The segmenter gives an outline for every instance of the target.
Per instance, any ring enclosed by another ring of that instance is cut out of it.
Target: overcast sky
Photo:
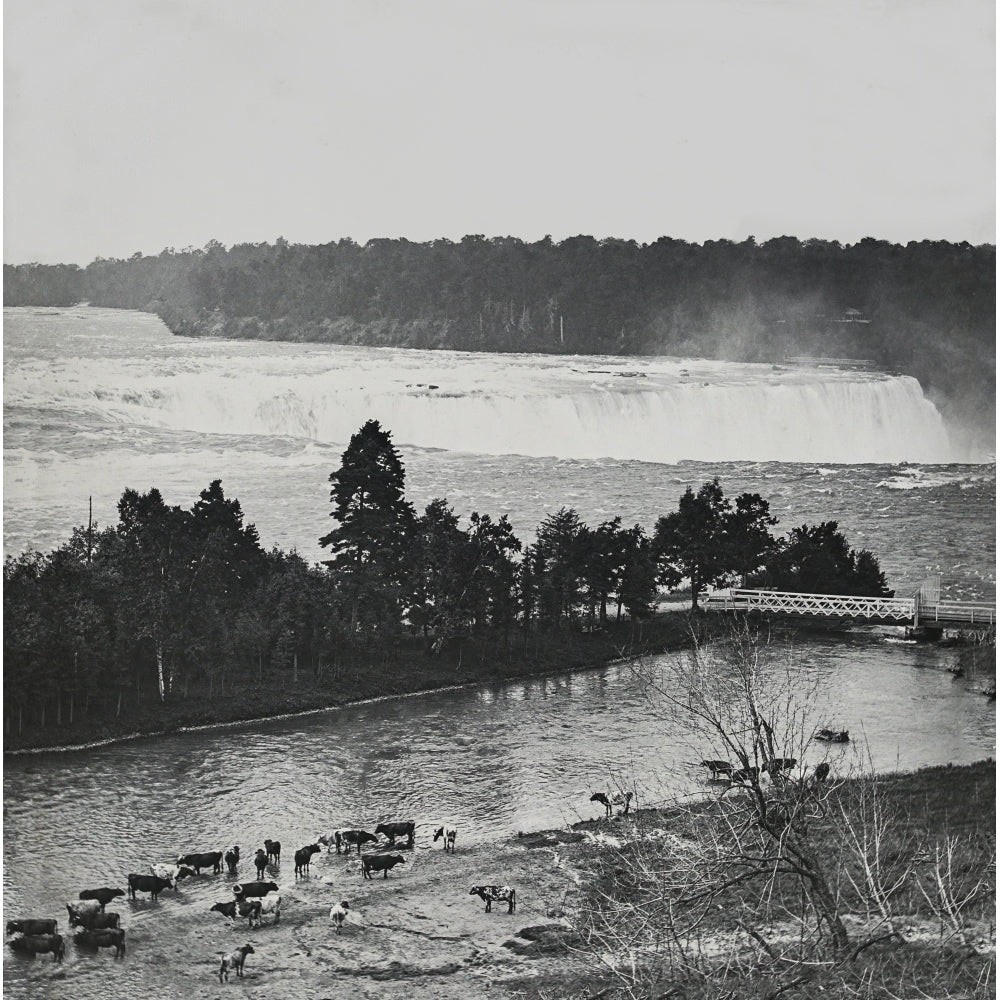
[[[854,242],[863,237],[995,242],[995,9],[990,0],[340,0],[4,0],[4,261],[77,262],[221,242],[324,242],[346,237],[459,238],[467,233],[562,239],[579,233],[651,241],[663,235],[694,241],[790,235]]]

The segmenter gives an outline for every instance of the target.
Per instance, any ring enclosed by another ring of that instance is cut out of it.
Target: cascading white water
[[[656,462],[736,460],[851,463],[944,462],[951,460],[948,436],[938,411],[923,395],[916,380],[906,377],[850,377],[842,373],[797,373],[786,382],[743,376],[737,379],[704,381],[620,388],[612,384],[586,387],[537,384],[512,390],[454,392],[402,385],[354,386],[343,372],[234,379],[209,372],[166,378],[161,385],[98,389],[88,402],[113,420],[206,433],[277,435],[343,443],[369,418],[378,419],[397,443],[477,453],[582,458],[612,457]]]
[[[49,367],[44,392],[64,395],[66,402],[108,421],[206,433],[302,437],[328,443],[345,443],[364,421],[375,417],[402,444],[484,454],[633,459],[652,462],[737,460],[848,463],[946,462],[956,460],[941,416],[913,378],[843,370],[658,359],[557,358],[314,347],[270,356],[243,354],[223,360],[210,354],[175,362],[88,373],[75,369],[58,386]],[[7,403],[16,401],[31,370],[26,365],[7,379]]]

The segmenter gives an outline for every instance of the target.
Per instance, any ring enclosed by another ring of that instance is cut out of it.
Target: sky
[[[221,242],[325,243],[343,238],[459,239],[466,234],[560,240],[579,234],[651,242],[663,235],[694,242],[788,235],[853,243],[867,236],[903,243],[923,239],[995,243],[995,6],[989,0],[290,0],[4,0],[4,262],[74,263]]]

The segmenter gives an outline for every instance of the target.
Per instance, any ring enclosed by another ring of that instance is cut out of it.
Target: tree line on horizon
[[[92,710],[121,713],[123,698],[158,700],[230,694],[261,685],[324,677],[324,672],[363,671],[373,660],[417,643],[429,657],[463,636],[490,634],[509,658],[513,635],[564,630],[593,631],[624,615],[638,625],[653,614],[661,590],[689,582],[694,610],[702,590],[739,580],[780,589],[876,596],[890,593],[874,554],[852,550],[834,522],[794,528],[783,538],[774,538],[768,502],[755,493],[727,499],[717,479],[683,493],[676,510],[659,518],[651,534],[617,517],[591,528],[566,506],[545,518],[528,546],[515,536],[507,518],[472,512],[465,527],[445,498],[433,499],[419,515],[405,498],[405,470],[388,432],[371,419],[353,436],[330,480],[333,528],[320,539],[330,558],[311,566],[294,551],[263,550],[255,526],[245,523],[239,500],[226,497],[220,480],[213,481],[189,510],[167,505],[158,490],[122,492],[115,527],[77,527],[67,542],[47,554],[28,550],[4,564],[4,678],[7,727],[60,725]]]
[[[79,302],[154,312],[178,335],[478,351],[694,356],[736,361],[779,361],[797,355],[858,358],[917,377],[926,391],[946,398],[957,414],[978,422],[995,412],[995,246],[928,240],[900,245],[868,237],[852,245],[819,239],[715,240],[700,244],[664,237],[650,243],[578,236],[559,242],[470,235],[459,240],[372,239],[362,246],[349,239],[313,246],[277,242],[226,246],[213,240],[204,248],[92,261],[89,265],[4,265],[4,304],[66,306]]]

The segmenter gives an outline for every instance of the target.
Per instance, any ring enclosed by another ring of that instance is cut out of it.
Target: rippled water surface
[[[430,827],[444,818],[456,821],[461,845],[596,814],[589,792],[623,778],[638,789],[640,804],[706,789],[692,763],[707,754],[684,740],[627,665],[375,703],[299,718],[149,739],[73,753],[7,758],[4,769],[4,912],[10,916],[57,916],[65,928],[64,902],[86,886],[124,885],[124,875],[189,851],[219,850],[239,842],[247,859],[266,836],[283,840],[287,854],[327,829],[410,817],[418,822],[418,853],[428,848]],[[163,425],[150,417],[161,405],[149,369],[168,367],[190,395],[208,367],[272,365],[282,374],[323,350],[315,347],[176,341],[145,316],[87,313],[86,322],[32,312],[33,334],[11,338],[5,333],[4,541],[7,553],[57,544],[86,519],[89,496],[100,523],[112,523],[122,489],[159,487],[168,502],[190,506],[201,489],[218,476],[258,528],[265,546],[297,547],[307,558],[320,558],[316,539],[329,528],[328,478],[347,443],[296,433],[296,411],[268,406],[280,434]],[[618,458],[543,458],[404,447],[408,497],[418,506],[445,495],[459,513],[507,514],[525,542],[546,513],[571,505],[592,525],[616,515],[650,529],[685,490],[718,475],[728,496],[749,489],[769,499],[780,532],[802,523],[837,520],[854,547],[871,547],[898,593],[909,593],[929,574],[940,574],[945,597],[995,600],[995,466],[732,462],[663,464]],[[810,747],[804,757],[813,764],[826,752],[841,771],[862,754],[880,770],[976,760],[995,752],[995,705],[946,672],[955,649],[904,643],[897,636],[856,634],[799,640],[795,656],[803,693],[817,685],[812,711],[818,724],[850,729],[857,742],[846,748]],[[157,908],[118,900],[128,927],[169,918],[174,908],[201,907],[228,895],[229,876],[202,876]],[[13,997],[41,996],[29,963],[5,962],[5,989]],[[108,996],[139,997],[124,967]],[[281,875],[282,891],[294,906],[290,856]],[[494,380],[505,377],[494,358],[485,369]],[[331,862],[321,857],[313,869],[330,872]],[[31,375],[8,391],[19,370]],[[670,425],[641,431],[670,435]],[[68,968],[83,959],[70,949]]]

